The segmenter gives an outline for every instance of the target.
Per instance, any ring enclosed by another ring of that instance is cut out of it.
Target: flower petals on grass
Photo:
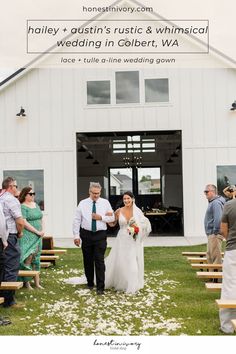
[[[145,288],[135,294],[126,294],[122,292],[116,292],[113,290],[106,290],[104,296],[97,296],[96,292],[85,288],[80,285],[73,287],[72,296],[68,297],[65,290],[72,285],[67,285],[61,293],[60,300],[52,297],[56,294],[51,291],[49,292],[51,296],[50,302],[44,303],[41,306],[42,313],[37,317],[37,322],[32,325],[29,334],[36,335],[117,335],[125,336],[134,335],[167,335],[181,329],[182,325],[182,319],[168,318],[167,315],[175,305],[174,301],[170,296],[170,290],[176,288],[180,283],[167,279],[163,279],[163,272],[154,271],[145,275]],[[73,274],[82,275],[82,270],[74,270],[70,269],[65,271],[60,271],[59,275],[63,275],[69,277]]]

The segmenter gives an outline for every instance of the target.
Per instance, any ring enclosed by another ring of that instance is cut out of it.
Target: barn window
[[[30,186],[36,194],[35,196],[35,200],[36,202],[39,206],[41,210],[44,210],[44,170],[7,170],[3,171],[3,176],[4,180],[7,176],[11,176],[16,180],[18,188],[18,191],[22,190],[25,186]]]
[[[88,81],[87,84],[87,104],[110,104],[110,81],[105,81],[107,80],[103,81]]]
[[[116,103],[118,104],[135,103],[139,103],[140,101],[139,86],[139,72],[137,71],[126,71],[122,72],[116,72]]]
[[[145,102],[169,102],[169,84],[168,79],[145,79]]]

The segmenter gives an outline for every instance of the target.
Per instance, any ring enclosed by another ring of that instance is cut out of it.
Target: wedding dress
[[[133,205],[133,217],[139,229],[139,232],[135,240],[128,232],[128,222],[122,212],[121,210],[119,214],[119,223],[120,229],[115,240],[115,242],[109,254],[105,259],[105,289],[112,288],[119,291],[123,291],[127,293],[134,293],[144,287],[144,257],[143,240],[151,231],[151,226],[149,220],[145,217],[140,209],[135,205]],[[69,284],[82,284],[87,283],[85,276],[77,278],[71,278],[65,281]]]

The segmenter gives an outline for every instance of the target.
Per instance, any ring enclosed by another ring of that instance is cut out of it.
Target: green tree
[[[144,182],[152,180],[151,179],[151,175],[146,175],[148,176],[142,176],[142,177],[140,181],[140,182]]]

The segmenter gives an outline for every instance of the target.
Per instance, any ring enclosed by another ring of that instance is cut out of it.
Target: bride
[[[150,221],[144,216],[142,211],[137,207],[134,201],[134,196],[130,191],[123,193],[123,200],[124,206],[115,212],[115,222],[108,225],[114,226],[118,221],[120,229],[115,240],[115,242],[108,256],[105,260],[106,271],[105,272],[105,289],[111,288],[128,293],[134,293],[144,287],[144,257],[143,240],[151,231]],[[67,280],[66,283],[73,284],[82,284],[87,282],[84,276],[79,278],[72,278]]]

